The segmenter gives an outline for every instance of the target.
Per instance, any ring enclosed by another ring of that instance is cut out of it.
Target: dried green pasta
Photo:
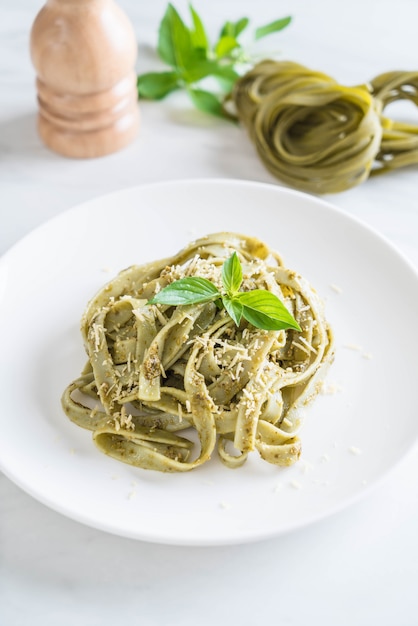
[[[246,128],[264,164],[274,176],[286,183],[299,189],[320,194],[341,192],[357,185],[372,175],[408,165],[418,164],[418,127],[393,121],[383,115],[384,108],[393,100],[408,99],[418,106],[418,72],[391,72],[377,77],[369,83],[353,87],[343,86],[326,74],[311,70],[294,62],[266,60],[258,64],[236,82],[229,100],[233,102],[238,118]]]
[[[305,279],[285,267],[280,257],[257,239],[232,233],[218,233],[198,239],[172,257],[124,270],[91,299],[82,317],[81,330],[88,361],[81,375],[68,386],[62,397],[63,412],[77,425],[92,431],[94,441],[100,451],[118,460],[141,468],[170,472],[191,470],[206,462],[217,452],[222,463],[232,468],[241,466],[255,449],[264,460],[280,466],[287,466],[297,461],[302,450],[298,434],[302,421],[302,409],[316,396],[333,356],[332,332],[325,318],[321,300]],[[301,332],[289,329],[276,331],[261,330],[244,321],[237,327],[225,311],[212,302],[183,306],[151,305],[147,302],[170,282],[186,276],[203,276],[220,286],[222,264],[233,251],[237,251],[243,270],[243,290],[262,288],[272,292],[284,302],[301,327]]]

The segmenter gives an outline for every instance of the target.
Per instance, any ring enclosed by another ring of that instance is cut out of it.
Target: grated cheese
[[[355,351],[362,352],[363,348],[359,345],[355,344],[348,343],[350,344],[345,344],[344,347],[351,350]]]
[[[95,352],[98,352],[101,342],[101,333],[102,327],[100,326],[96,323],[92,323],[92,328],[94,336],[95,348]]]
[[[343,391],[343,387],[337,383],[322,381],[319,387],[319,392],[323,395],[333,395],[335,394]]]
[[[314,465],[306,460],[302,459],[301,460],[300,462],[302,467],[302,472],[305,474],[310,472],[314,469]]]

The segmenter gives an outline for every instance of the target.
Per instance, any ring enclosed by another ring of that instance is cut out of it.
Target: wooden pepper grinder
[[[48,0],[37,16],[31,30],[31,57],[37,72],[37,87],[39,107],[38,126],[39,134],[46,145],[53,150],[68,157],[86,158],[103,156],[121,149],[133,140],[137,133],[139,122],[139,113],[137,98],[135,65],[137,54],[136,38],[130,21],[113,0]]]

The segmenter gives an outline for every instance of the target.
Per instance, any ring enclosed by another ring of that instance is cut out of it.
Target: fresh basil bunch
[[[169,3],[159,28],[157,51],[162,61],[171,68],[167,71],[146,73],[138,76],[137,86],[139,97],[156,100],[161,99],[177,89],[185,89],[196,107],[201,110],[223,117],[229,116],[221,105],[225,95],[231,92],[233,85],[240,75],[237,68],[251,60],[240,42],[240,37],[249,24],[249,19],[245,17],[235,22],[229,21],[225,22],[214,45],[211,44],[201,18],[194,8],[190,4],[192,26],[188,27],[172,4]],[[255,29],[254,39],[258,40],[270,34],[283,30],[291,21],[291,17],[285,17]],[[217,88],[215,91],[202,87],[201,82],[209,77],[216,79]]]

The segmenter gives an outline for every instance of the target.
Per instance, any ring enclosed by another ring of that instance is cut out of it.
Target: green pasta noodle
[[[418,163],[418,126],[399,123],[384,117],[383,111],[390,102],[406,98],[418,106],[418,72],[391,72],[377,77],[370,83],[353,87],[344,86],[325,74],[311,70],[294,62],[266,60],[260,63],[237,81],[230,97],[236,109],[236,115],[247,129],[261,159],[272,174],[284,182],[299,189],[320,194],[341,192],[361,183],[371,175]]]
[[[88,360],[82,374],[66,388],[62,397],[62,406],[69,419],[77,425],[92,431],[94,441],[100,451],[118,460],[141,468],[172,472],[189,471],[208,461],[216,450],[222,463],[231,468],[242,466],[251,451],[257,450],[263,459],[279,466],[288,466],[297,461],[302,450],[298,433],[302,423],[303,409],[318,393],[334,353],[331,329],[325,318],[322,301],[304,278],[284,266],[280,256],[257,239],[232,233],[217,233],[196,240],[172,257],[126,269],[100,290],[87,306],[82,318],[81,331]],[[211,302],[179,306],[148,303],[165,286],[180,278],[194,276],[205,277],[219,287],[223,262],[235,251],[243,265],[243,290],[258,288],[273,292],[287,306],[302,330],[261,330],[244,321],[237,327],[224,309]]]
[[[382,115],[381,119],[382,129],[382,138],[380,148],[375,158],[376,167],[372,170],[371,174],[378,174],[402,167],[418,164],[418,126],[394,121]],[[409,72],[395,71],[380,75],[371,81],[371,89],[376,99],[382,103],[382,111],[391,103],[400,100],[408,100],[418,107],[418,72]]]

